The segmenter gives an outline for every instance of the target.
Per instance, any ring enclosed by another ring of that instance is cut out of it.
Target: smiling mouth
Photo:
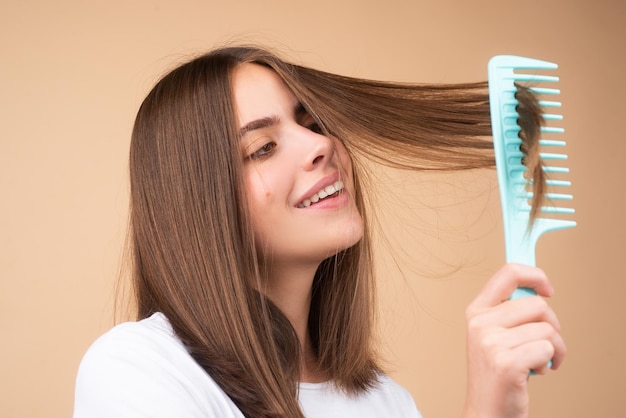
[[[324,188],[302,202],[296,207],[301,208],[305,208],[315,204],[325,199],[336,197],[344,188],[344,183],[340,180]]]

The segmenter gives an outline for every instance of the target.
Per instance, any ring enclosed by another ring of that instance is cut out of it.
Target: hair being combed
[[[543,167],[543,163],[539,151],[540,129],[544,122],[541,108],[534,93],[527,87],[520,84],[516,84],[517,91],[515,97],[518,102],[516,109],[518,116],[518,124],[520,128],[519,136],[522,142],[520,149],[524,155],[522,162],[527,167],[526,178],[531,184],[533,191],[533,196],[530,215],[530,220],[529,227],[531,227],[540,210],[544,199],[546,186],[546,178]]]
[[[303,417],[296,398],[299,375],[300,346],[291,324],[275,305],[256,290],[263,287],[246,200],[230,74],[236,66],[249,61],[273,69],[326,132],[340,139],[353,157],[358,207],[366,223],[364,238],[354,246],[324,261],[316,273],[309,321],[311,337],[320,368],[341,389],[354,394],[371,388],[381,370],[372,345],[373,304],[372,260],[366,210],[359,182],[359,157],[405,169],[450,170],[490,167],[494,164],[490,132],[489,107],[486,83],[447,85],[415,85],[388,83],[345,77],[290,64],[261,48],[237,47],[212,51],[176,68],[159,81],[140,106],[133,131],[130,156],[131,193],[130,234],[138,319],[161,311],[199,365],[205,369],[247,417]]]

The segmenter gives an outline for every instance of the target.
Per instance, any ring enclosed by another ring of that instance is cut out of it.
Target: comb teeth
[[[528,88],[537,96],[555,96],[560,94],[560,89],[551,87],[538,86],[537,84],[559,82],[559,77],[551,75],[543,75],[528,72],[540,70],[553,70],[557,68],[556,64],[527,58],[507,56],[494,57],[490,63],[490,72],[496,67],[499,74],[498,80],[499,112],[502,123],[501,127],[505,144],[504,148],[507,173],[511,184],[515,186],[513,200],[518,200],[521,196],[525,199],[533,199],[533,194],[526,191],[529,182],[525,177],[527,170],[522,161],[524,154],[519,148],[522,142],[518,135],[521,129],[517,123],[518,115],[516,109],[518,102],[515,96],[517,90],[516,83],[529,83],[533,85]],[[564,116],[553,111],[561,107],[561,101],[552,100],[537,100],[543,112],[542,116],[546,124],[562,121]],[[539,157],[545,162],[550,164],[567,160],[567,154],[555,152],[540,152]],[[566,131],[561,127],[549,125],[540,126],[540,132],[542,136],[562,135]],[[542,137],[538,143],[541,148],[565,147],[565,141]],[[548,175],[569,173],[569,168],[557,165],[545,165],[541,168]],[[549,201],[562,200],[571,200],[573,195],[562,193],[545,193],[544,197]],[[569,181],[554,179],[548,179],[545,184],[550,188],[560,188],[572,186]],[[521,204],[517,201],[515,206],[525,212],[529,209],[528,203]],[[550,207],[542,207],[541,213],[554,213]],[[493,78],[490,74],[490,90],[492,86]],[[521,74],[517,71],[527,71]],[[558,214],[564,208],[559,208]],[[568,208],[568,213],[573,210]]]
[[[543,107],[544,108],[560,108],[561,106],[561,102],[543,100],[539,100],[539,105]]]
[[[560,94],[560,90],[558,89],[546,88],[530,87],[530,90],[534,93],[538,95],[556,95]],[[560,107],[560,102],[559,104],[555,107]],[[554,81],[558,81],[558,79]]]
[[[561,106],[558,96],[560,91],[555,84],[560,79],[556,76],[537,73],[558,68],[556,64],[533,59],[513,56],[495,56],[489,63],[489,90],[495,153],[504,220],[507,261],[534,264],[534,245],[542,233],[552,230],[575,226],[575,222],[551,217],[555,215],[566,215],[574,213],[574,208],[562,207],[574,198],[567,191],[572,182],[560,178],[570,170],[562,164],[568,159],[567,155],[558,149],[565,147],[565,141],[559,138],[566,131],[557,124],[564,119],[558,110]],[[521,129],[517,122],[519,116],[517,112],[518,101],[516,97],[517,89],[516,84],[527,85],[529,90],[538,97],[538,103],[543,114],[544,125],[540,127],[539,156],[544,163],[542,170],[548,178],[543,196],[547,203],[540,208],[540,215],[530,224],[531,206],[528,201],[535,197],[530,190],[532,183],[527,168],[523,163],[524,153],[519,149],[523,142],[519,137]]]

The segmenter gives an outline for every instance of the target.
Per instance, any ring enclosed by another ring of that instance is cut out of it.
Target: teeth
[[[341,181],[338,181],[333,184],[326,187],[307,199],[306,199],[297,207],[302,208],[307,207],[314,203],[316,203],[321,200],[343,189],[345,184]]]

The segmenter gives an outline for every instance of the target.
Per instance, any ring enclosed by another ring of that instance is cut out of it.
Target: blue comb
[[[525,155],[520,149],[522,142],[518,135],[521,129],[517,122],[518,118],[515,82],[530,85],[530,90],[541,98],[560,95],[560,91],[552,86],[559,80],[556,76],[536,74],[540,71],[557,69],[557,64],[517,56],[501,55],[493,57],[489,62],[488,72],[490,107],[495,155],[503,218],[507,262],[535,265],[535,247],[538,239],[545,232],[577,226],[575,221],[557,218],[557,216],[573,214],[575,209],[559,205],[564,202],[572,199],[572,195],[561,191],[572,185],[569,181],[558,179],[547,179],[548,190],[559,190],[555,193],[544,193],[545,200],[560,206],[542,206],[540,214],[531,225],[530,220],[531,207],[527,202],[534,196],[527,190],[532,180],[527,179],[527,169],[522,160]],[[560,102],[551,100],[539,100],[545,123],[541,128],[540,149],[565,146],[565,140],[543,139],[544,136],[557,137],[565,131],[562,127],[548,126],[563,119],[561,115],[545,112],[561,106]],[[562,176],[562,173],[568,173],[569,169],[562,166],[544,166],[543,171],[548,175]],[[546,162],[567,159],[567,154],[540,152],[541,159]],[[537,294],[532,289],[519,288],[510,296],[513,299]]]

